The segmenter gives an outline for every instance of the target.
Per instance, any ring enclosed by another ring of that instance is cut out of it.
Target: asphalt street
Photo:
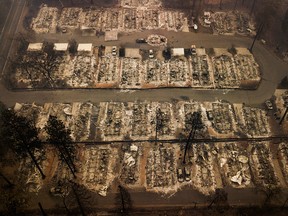
[[[63,90],[43,90],[39,91],[19,90],[7,90],[1,81],[0,87],[0,100],[9,106],[13,106],[16,102],[25,103],[30,103],[35,102],[41,104],[47,102],[80,102],[89,101],[93,102],[108,101],[133,101],[137,100],[158,101],[170,101],[176,99],[180,100],[184,98],[193,99],[199,101],[214,101],[218,99],[226,100],[235,103],[244,103],[253,105],[261,103],[272,96],[278,84],[284,77],[288,75],[288,64],[279,59],[275,54],[270,51],[260,43],[258,42],[254,46],[253,53],[261,69],[262,75],[262,81],[257,90],[210,90],[186,88],[172,88],[144,90],[134,90],[130,91],[103,89],[85,89]],[[135,38],[144,38],[151,34],[160,34],[166,36],[168,40],[168,46],[175,47],[190,47],[192,43],[199,47],[206,47],[204,48],[219,47],[228,48],[233,45],[237,47],[250,47],[252,40],[251,38],[238,36],[224,36],[200,33],[186,32],[177,32],[161,30],[149,30],[133,33],[120,33],[117,41],[104,42],[104,36],[97,37],[95,36],[83,36],[80,31],[69,32],[64,34],[40,34],[36,35],[36,42],[43,42],[45,39],[53,42],[67,42],[72,39],[76,39],[77,43],[86,42],[94,43],[92,45],[114,45],[122,47],[135,47],[147,49],[152,48],[145,44],[139,44],[135,43]],[[11,10],[4,29],[4,33],[0,42],[0,69],[3,73],[8,57],[12,55],[11,48],[13,42],[12,38],[21,23],[20,21],[27,1],[13,1]]]
[[[235,103],[244,103],[254,105],[261,103],[272,96],[278,84],[284,77],[288,75],[288,64],[279,59],[274,53],[270,51],[262,43],[256,42],[253,53],[261,69],[263,79],[257,90],[206,90],[187,88],[171,88],[147,90],[136,90],[131,91],[100,89],[50,90],[35,91],[21,90],[10,90],[6,89],[2,82],[0,85],[0,101],[4,102],[7,106],[13,106],[16,102],[25,103],[30,103],[34,102],[42,104],[49,102],[82,102],[89,101],[93,102],[112,101],[133,101],[137,100],[158,101],[162,101],[181,100],[185,98],[193,99],[199,101],[214,101],[218,99],[225,100]],[[174,47],[190,47],[193,43],[198,47],[206,47],[204,48],[219,47],[228,48],[232,46],[246,47],[250,47],[252,38],[232,36],[220,36],[211,34],[176,32],[171,32],[160,30],[153,30],[134,33],[123,33],[119,35],[119,41],[105,42],[103,36],[99,37],[93,36],[83,36],[78,32],[63,34],[48,34],[36,35],[36,42],[41,42],[47,40],[54,42],[67,42],[71,39],[75,39],[79,42],[90,42],[96,45],[113,45],[125,47],[136,47],[148,49],[149,45],[136,44],[134,39],[139,38],[146,37],[150,34],[162,34],[168,38],[168,45]],[[207,203],[207,198],[192,189],[180,191],[170,198],[163,198],[159,195],[154,193],[140,192],[132,191],[131,195],[135,205],[140,207],[173,205],[174,206],[191,206],[196,201],[200,204]],[[7,58],[14,54],[10,51],[13,42],[12,38],[17,30],[20,18],[23,14],[25,7],[25,1],[14,1],[1,38],[0,45],[0,72],[4,71]],[[264,197],[257,194],[251,189],[225,189],[229,191],[228,201],[232,205],[238,205],[250,203],[256,205],[263,201]],[[97,205],[109,208],[114,202],[115,194],[111,193],[105,198],[99,198]],[[35,196],[35,207],[39,201],[44,202],[52,198],[48,196],[40,197]],[[56,204],[51,201],[52,205]],[[48,208],[53,206],[45,206]]]
[[[108,101],[133,101],[137,100],[158,101],[170,101],[174,99],[183,99],[184,97],[200,101],[213,101],[219,99],[226,100],[235,103],[244,103],[253,105],[261,103],[272,96],[278,84],[284,77],[288,75],[288,64],[284,62],[260,43],[257,42],[254,47],[253,53],[261,69],[263,79],[257,90],[209,90],[186,88],[172,88],[145,90],[136,90],[130,91],[103,89],[85,89],[65,90],[19,91],[21,90],[13,91],[7,90],[2,84],[0,87],[0,100],[9,106],[13,106],[16,102],[27,103],[35,102],[39,103],[52,102],[80,102],[89,101],[93,102]],[[252,44],[252,39],[244,37],[220,36],[208,34],[158,31],[144,31],[146,32],[133,33],[120,35],[119,40],[112,42],[105,42],[103,37],[85,37],[75,34],[61,35],[51,34],[41,35],[37,37],[37,41],[50,40],[57,42],[66,42],[73,38],[80,42],[91,42],[95,45],[113,45],[129,47],[135,47],[148,48],[147,45],[140,45],[135,43],[135,38],[144,37],[154,32],[164,35],[168,38],[170,45],[177,47],[188,47],[192,44],[196,44],[197,47],[231,47],[232,45],[242,47],[248,47]]]
[[[8,61],[10,55],[12,55],[11,50],[12,45],[14,41],[14,38],[17,32],[19,21],[20,20],[26,5],[26,1],[18,0],[12,0],[12,4],[9,13],[8,11],[8,16],[5,22],[5,24],[1,32],[0,43],[0,67],[1,75],[0,80],[2,77],[3,71],[4,71]]]

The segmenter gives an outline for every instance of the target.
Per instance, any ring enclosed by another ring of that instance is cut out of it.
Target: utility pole
[[[196,16],[197,18],[200,12],[202,7],[202,2],[203,4],[202,0],[199,0],[198,4],[197,13],[196,11]]]
[[[80,209],[82,216],[85,216],[85,214],[81,203],[78,195],[74,187],[75,185],[75,183],[74,182],[70,182],[72,183],[72,189],[76,198],[77,203]]]
[[[220,0],[219,7],[221,11],[222,9],[222,1],[224,0]]]
[[[120,192],[121,200],[122,207],[121,212],[123,215],[125,212],[125,206],[123,194],[123,190],[122,192],[123,189],[121,185],[118,186]]]
[[[65,143],[61,144],[63,145],[65,152],[69,160],[69,161],[71,164],[73,168],[74,172],[76,172],[76,168],[74,163],[71,157],[71,155]],[[59,150],[60,152],[60,149]]]
[[[58,0],[62,6],[63,9],[64,6],[61,0]]]
[[[192,8],[193,12],[195,8],[195,4],[196,0],[193,0]]]
[[[73,168],[73,166],[72,168],[69,162],[65,156],[62,152],[58,146],[60,155],[62,157],[70,170],[72,174],[75,179],[77,178],[75,174],[75,172]]]
[[[40,202],[38,202],[38,205],[40,209],[43,216],[47,216],[47,215],[44,210]]]
[[[235,0],[235,2],[234,6],[233,11],[235,11],[238,1],[239,0]]]
[[[254,45],[256,40],[259,36],[263,29],[264,25],[264,23],[261,23],[254,38],[253,42],[250,48],[249,49],[250,52],[252,53]]]
[[[42,177],[42,179],[45,179],[46,177],[37,161],[35,157],[31,151],[28,146],[25,145],[26,148],[29,155],[34,163],[36,167],[40,173]]]
[[[253,13],[256,2],[256,0],[253,0],[253,3],[251,8],[250,15],[252,15],[252,13]]]
[[[285,206],[288,200],[288,196],[285,200],[285,201],[281,208],[283,209]]]
[[[198,112],[194,112],[192,115],[192,124],[191,122],[192,128],[189,134],[185,147],[184,155],[183,160],[183,164],[187,163],[186,162],[186,156],[188,148],[190,144],[190,141],[194,139],[195,134],[197,130],[198,129],[199,129],[201,123],[200,120],[200,113]]]

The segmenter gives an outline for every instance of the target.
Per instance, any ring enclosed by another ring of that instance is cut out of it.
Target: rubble
[[[146,168],[146,189],[149,191],[153,191],[165,193],[168,193],[175,190],[175,185],[177,182],[176,168],[175,153],[175,149],[172,145],[160,143],[160,144],[155,145],[150,149],[145,168]]]
[[[189,72],[187,59],[179,57],[180,58],[175,58],[177,57],[173,58],[169,61],[169,70],[168,85],[177,86],[187,86],[189,81]]]
[[[212,63],[210,58],[206,55],[205,50],[203,49],[204,50],[201,54],[193,55],[189,57],[189,66],[191,67],[192,77],[192,82],[191,86],[194,87],[209,88],[213,88],[214,86],[213,82],[214,78],[213,72],[212,69]]]
[[[56,103],[52,104],[48,103],[43,106],[32,104],[16,104],[15,109],[16,112],[26,114],[36,121],[36,125],[40,130],[40,137],[45,139],[44,127],[50,115],[54,115],[65,124],[65,126],[71,130],[72,139],[76,141],[99,140],[109,141],[118,140],[123,140],[156,139],[173,139],[188,135],[191,129],[192,114],[199,111],[204,127],[195,134],[201,138],[216,137],[226,138],[237,137],[266,137],[275,133],[270,130],[270,124],[266,115],[266,111],[258,108],[245,107],[238,104],[233,105],[227,102],[221,101],[200,103],[193,101],[172,103],[164,102],[160,103],[154,102],[131,102],[127,103],[117,102],[103,102],[99,104],[85,103],[80,103],[66,104]]]
[[[282,124],[283,131],[287,131],[287,116],[288,116],[287,114],[285,118],[284,115],[288,106],[288,90],[286,89],[276,89],[275,95],[276,99],[275,97],[276,112],[274,112],[274,118],[278,121],[280,122],[283,117]]]
[[[256,34],[255,31],[255,22],[252,17],[247,14],[247,13],[236,11],[221,12],[217,11],[218,12],[211,12],[205,11],[203,17],[200,17],[199,22],[205,27],[212,27],[213,33],[216,34],[235,35],[233,34],[248,35],[252,35]]]
[[[217,145],[217,151],[218,163],[220,168],[220,172],[225,178],[225,183],[237,188],[247,187],[251,185],[251,175],[250,171],[248,153],[245,148],[244,148],[238,143],[220,143],[218,144]]]
[[[173,123],[175,122],[174,117],[172,110],[172,104],[168,103],[158,103],[155,107],[154,105],[155,113],[153,125],[155,124],[155,138],[156,136],[156,130],[157,132],[157,138],[164,139],[170,139],[174,137],[175,135],[175,126],[178,126]]]
[[[120,71],[119,73],[120,63],[120,59],[115,56],[109,55],[107,56],[101,57],[99,60],[97,71],[97,75],[96,76],[97,78],[96,82],[97,82],[96,86],[102,87],[101,86],[107,87],[108,86],[114,86],[118,82]]]
[[[17,87],[36,88],[51,88],[55,87],[62,88],[114,88],[133,89],[171,87],[178,87],[234,89],[242,88],[249,89],[255,89],[258,85],[260,81],[260,74],[259,67],[252,55],[248,52],[246,48],[237,48],[237,55],[232,56],[226,49],[215,49],[216,55],[211,58],[206,54],[205,49],[200,48],[196,49],[196,53],[187,57],[181,56],[173,57],[169,60],[160,60],[157,55],[152,52],[152,57],[146,58],[147,51],[143,50],[142,56],[138,54],[138,50],[131,50],[131,57],[118,57],[117,47],[107,47],[105,49],[105,54],[101,54],[103,48],[93,48],[91,52],[78,52],[75,56],[69,55],[65,52],[57,53],[50,63],[49,58],[43,51],[35,52],[27,52],[22,61],[16,69],[15,79]],[[39,62],[43,60],[43,66],[38,66]],[[38,72],[35,74],[35,66]]]
[[[137,26],[136,14],[136,10],[130,9],[125,9],[123,10],[124,24],[124,29],[128,31],[131,30],[136,30]]]
[[[167,86],[168,77],[167,75],[168,67],[169,63],[165,61],[161,61],[157,59],[148,59],[144,62],[145,72],[146,70],[145,78],[144,78],[146,83],[147,87],[149,86],[153,87],[162,86]]]
[[[39,171],[36,167],[36,165],[35,165],[30,157],[25,157],[20,160],[20,164],[18,170],[19,174],[18,178],[21,179],[25,179],[25,183],[26,183],[25,187],[28,192],[32,192],[37,194],[42,187],[43,185],[42,177]],[[45,150],[35,151],[34,154],[38,164],[41,168],[42,170],[47,167],[47,160],[45,152],[46,152],[46,148]]]
[[[147,30],[151,29],[155,29],[159,28],[159,10],[138,10],[137,17],[137,29],[147,29]],[[149,42],[150,41],[149,39],[149,35],[148,38]]]
[[[56,29],[66,34],[68,28],[70,30],[80,29],[84,31],[88,29],[93,30],[93,34],[101,32],[114,30],[119,31],[134,31],[156,29],[164,29],[178,31],[184,30],[183,26],[188,21],[183,12],[175,11],[170,11],[155,9],[149,9],[141,7],[129,7],[110,9],[100,9],[92,7],[88,8],[79,8],[75,7],[67,8],[63,8],[59,16],[59,21],[58,18],[58,9],[45,6],[40,9],[36,18],[34,18],[30,26],[36,33],[55,33]]]
[[[242,111],[243,112],[244,124],[243,128],[245,128],[245,134],[246,134],[251,137],[257,137],[266,136],[270,134],[270,129],[267,116],[265,111],[261,109],[257,108],[248,107],[244,107]]]
[[[254,184],[266,187],[277,186],[279,185],[279,181],[277,177],[275,172],[274,167],[272,160],[272,155],[269,148],[268,144],[264,142],[260,143],[256,143],[252,144],[252,146],[250,156],[250,166],[252,170]]]
[[[25,88],[50,88],[54,87],[55,83],[58,81],[59,77],[57,73],[63,62],[63,55],[61,54],[50,55],[50,56],[46,53],[42,51],[35,51],[31,52],[27,52],[25,55],[21,56],[21,60],[16,64],[15,74],[15,78],[18,86],[21,86]]]
[[[82,10],[83,9],[74,7],[72,8],[63,8],[63,10],[61,12],[58,22],[58,27],[62,28],[60,29],[66,28],[74,30],[75,29],[79,28],[82,21],[81,19],[82,17]]]
[[[283,175],[286,182],[287,184],[288,182],[288,152],[287,143],[286,143],[283,142],[279,144],[278,149],[278,154],[279,162],[282,172]]]
[[[236,66],[234,62],[232,57],[227,55],[219,55],[221,56],[212,57],[212,61],[214,68],[214,72],[215,84],[216,88],[237,88],[240,84],[236,69]]]
[[[122,7],[133,8],[140,8],[145,7],[143,8],[156,7],[161,7],[162,4],[161,0],[140,0],[136,1],[130,0],[121,0],[121,5]]]
[[[141,80],[143,80],[143,76],[142,78],[143,72],[143,67],[139,59],[129,58],[122,58],[122,63],[121,61],[122,69],[121,80],[120,84],[121,88],[141,88]]]
[[[101,121],[100,126],[101,124],[102,135],[104,140],[108,138],[109,136],[110,140],[112,138],[116,140],[123,140],[123,137],[125,134],[123,126],[124,122],[122,120],[123,115],[124,107],[122,103],[103,103],[105,104],[100,104],[102,111],[100,111],[103,116],[103,118]]]
[[[69,77],[69,78],[67,82],[68,85],[80,88],[85,87],[94,86],[95,74],[96,65],[96,61],[94,56],[86,55],[81,54],[83,55],[78,55],[73,58],[75,59],[72,59],[72,65],[66,64],[69,67],[65,69],[67,74],[65,75]]]
[[[84,8],[82,9],[83,19],[83,24],[81,27],[82,29],[89,28],[93,29],[97,29],[99,30],[103,28],[102,26],[103,26],[104,21],[102,20],[104,16],[103,17],[104,10],[97,10],[93,8]]]
[[[235,124],[235,120],[233,114],[233,110],[232,106],[228,103],[223,103],[216,102],[212,103],[212,110],[211,110],[213,117],[213,119],[211,119],[212,125],[212,126],[217,133],[222,134],[228,134],[234,131]]]
[[[47,6],[48,5],[42,4],[37,15],[37,17],[33,18],[31,23],[30,28],[37,33],[56,33],[56,29],[58,16],[58,9],[53,7],[49,7]]]
[[[81,162],[79,173],[80,177],[80,183],[87,187],[89,189],[93,191],[97,192],[102,196],[106,196],[107,190],[110,185],[115,177],[112,172],[112,168],[115,164],[115,159],[112,155],[116,154],[115,150],[108,146],[96,146],[98,147],[92,146],[82,146],[83,150],[79,152],[79,158]]]
[[[193,187],[194,187],[203,194],[206,195],[212,194],[216,189],[216,183],[215,172],[213,166],[213,156],[211,153],[212,150],[209,144],[201,143],[196,143],[192,145],[192,155],[190,161],[191,163],[192,161],[192,183]]]
[[[78,141],[84,141],[88,140],[89,135],[90,131],[90,120],[91,116],[92,108],[93,105],[90,103],[74,103],[72,109],[72,113],[77,113],[73,120],[73,127],[70,129],[73,131],[72,136],[73,140]]]
[[[235,57],[234,55],[235,63],[238,71],[238,76],[241,75],[240,78],[242,80],[254,80],[254,79],[258,80],[260,77],[259,70],[259,66],[255,61],[253,56],[251,55],[236,55]],[[245,73],[242,72],[245,71]]]
[[[121,151],[122,156],[120,156],[122,163],[121,162],[120,175],[120,181],[126,185],[135,185],[140,180],[139,177],[140,162],[139,158],[142,153],[142,148],[141,144],[139,145],[132,144],[132,145],[127,144],[123,144],[122,147],[122,153]]]
[[[195,102],[185,102],[187,103],[182,103],[184,104],[180,106],[179,113],[180,111],[184,119],[181,119],[184,124],[183,125],[183,129],[185,133],[189,133],[191,130],[192,129],[193,113],[198,112],[202,113],[201,112],[201,107],[199,103]],[[197,136],[197,134],[194,135]],[[198,132],[199,134],[199,131]]]
[[[157,35],[153,34],[154,35],[149,35],[146,40],[147,43],[152,46],[167,46],[167,38],[161,35]]]
[[[137,139],[149,138],[152,134],[152,130],[154,130],[154,125],[150,123],[153,121],[152,118],[152,109],[151,104],[143,102],[138,102],[140,103],[133,103],[131,106],[132,113],[131,128],[131,137],[136,140]]]

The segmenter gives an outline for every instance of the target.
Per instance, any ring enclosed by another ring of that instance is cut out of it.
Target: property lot
[[[278,144],[281,156],[278,160],[272,159],[277,154],[273,154],[270,146],[275,145],[268,142],[258,142],[252,143],[244,142],[202,143],[193,143],[189,149],[185,164],[182,163],[184,146],[178,143],[152,142],[147,142],[127,143],[123,142],[103,145],[74,144],[77,150],[75,164],[77,168],[77,179],[74,179],[66,164],[60,161],[54,148],[48,146],[45,151],[36,153],[38,159],[42,168],[47,175],[47,180],[43,181],[38,172],[29,160],[22,160],[18,167],[21,172],[20,176],[25,182],[25,186],[30,192],[37,193],[45,193],[48,191],[40,189],[48,187],[50,195],[61,196],[65,197],[72,191],[69,187],[69,181],[73,181],[87,189],[92,193],[97,193],[102,196],[106,196],[114,192],[119,180],[122,185],[130,189],[134,189],[142,191],[154,192],[165,195],[170,196],[183,188],[192,188],[207,196],[214,194],[216,188],[222,188],[227,185],[229,185],[240,190],[250,188],[257,188],[262,190],[273,187],[278,186],[282,188],[287,188],[277,180],[286,177],[285,171],[287,163],[287,156],[282,147],[288,143],[282,143]],[[279,162],[283,164],[282,171],[274,168]]]
[[[65,51],[56,51],[48,53],[41,50],[34,51],[28,50],[24,56],[19,57],[19,61],[16,65],[15,75],[10,78],[16,88],[110,88],[137,89],[171,87],[213,88],[219,89],[253,89],[257,88],[261,80],[260,69],[253,56],[246,48],[235,48],[235,54],[233,55],[226,49],[214,48],[212,54],[207,55],[205,49],[200,48],[196,50],[196,54],[186,56],[176,56],[166,60],[161,57],[158,52],[153,51],[149,58],[144,57],[151,50],[125,49],[129,57],[119,57],[118,48],[113,46],[108,47],[92,47],[92,50],[86,51],[78,51],[74,56]]]
[[[220,168],[220,171],[223,176],[223,185],[230,185],[233,187],[240,188],[247,187],[251,187],[252,180],[248,157],[249,153],[244,146],[239,143],[220,143],[216,144],[218,161],[218,164]]]
[[[175,11],[168,11],[160,9],[143,9],[143,7],[129,7],[105,9],[93,8],[95,7],[87,8],[79,8],[75,7],[67,8],[63,8],[62,10],[44,5],[42,5],[39,10],[38,15],[34,18],[30,25],[31,29],[38,33],[55,33],[57,29],[59,32],[66,33],[67,29],[72,30],[79,29],[83,30],[89,28],[103,32],[112,30],[125,31],[134,31],[154,29],[164,29],[178,31],[182,31],[188,19],[185,17],[183,12]]]
[[[117,84],[119,77],[119,71],[120,63],[119,58],[118,58],[114,56],[104,56],[99,59],[99,62],[97,70],[97,74],[96,76],[97,78],[96,83],[97,81],[96,86],[114,86]]]
[[[193,151],[192,158],[192,172],[190,173],[194,173],[192,179],[193,185],[197,190],[206,195],[212,194],[215,190],[217,185],[216,184],[215,171],[213,167],[214,162],[213,160],[214,156],[213,156],[211,151],[211,147],[209,144],[201,143],[197,143],[192,146],[192,153]]]
[[[176,171],[175,150],[177,150],[173,146],[168,144],[164,145],[160,143],[151,148],[148,154],[146,169],[146,184],[148,190],[156,190],[165,191],[170,192],[175,185],[177,181]]]
[[[263,187],[269,187],[278,186],[279,184],[279,180],[276,175],[274,167],[272,160],[272,155],[269,148],[269,144],[267,143],[261,142],[263,143],[253,143],[251,147],[250,164],[252,171],[255,184],[256,184]]]
[[[260,109],[248,107],[244,107],[243,109],[244,127],[246,127],[247,131],[246,130],[247,135],[253,137],[262,136],[266,136],[270,134],[270,130],[268,120],[268,116],[267,118],[266,112]]]
[[[65,126],[71,129],[73,141],[110,141],[117,140],[121,141],[126,140],[152,140],[156,139],[165,140],[172,140],[181,137],[187,137],[192,128],[193,116],[196,112],[200,113],[200,117],[203,127],[197,130],[196,137],[207,138],[232,138],[240,137],[245,138],[249,137],[254,138],[285,134],[285,129],[277,124],[277,120],[266,115],[268,110],[258,108],[254,108],[237,104],[232,104],[225,102],[208,102],[200,103],[195,101],[185,102],[181,101],[176,103],[162,102],[163,103],[153,102],[101,102],[100,104],[84,103],[54,103],[56,104],[48,103],[43,106],[32,104],[15,104],[15,110],[24,115],[28,115],[37,122],[35,123],[40,129],[43,136],[45,135],[43,129],[50,115],[54,115],[64,122]],[[272,124],[274,129],[271,130]]]
[[[255,22],[254,20],[248,13],[236,11],[229,11],[225,12],[221,11],[212,12],[206,11],[202,17],[200,17],[199,21],[203,26],[212,28],[214,34],[219,34],[232,35],[236,34],[245,35],[252,35],[256,34],[255,31]]]
[[[189,60],[190,65],[192,74],[192,82],[191,86],[194,87],[205,88],[203,87],[209,88],[213,88],[214,86],[213,79],[214,81],[214,75],[213,75],[211,59],[206,54],[202,55],[193,55]]]
[[[143,80],[142,75],[143,77],[143,66],[140,61],[139,59],[127,58],[123,58],[121,63],[122,67],[121,79],[120,86],[122,88],[140,88],[141,86],[141,81]]]

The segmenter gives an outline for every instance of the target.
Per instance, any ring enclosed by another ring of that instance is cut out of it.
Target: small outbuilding
[[[92,52],[93,47],[92,43],[79,43],[78,46],[77,51],[80,52]]]
[[[184,56],[184,48],[174,48],[172,49],[171,50],[172,56]]]
[[[43,47],[43,43],[29,43],[27,50],[28,51],[41,51]]]
[[[68,47],[68,43],[54,43],[54,50],[57,51],[63,51],[63,52],[67,51]]]

